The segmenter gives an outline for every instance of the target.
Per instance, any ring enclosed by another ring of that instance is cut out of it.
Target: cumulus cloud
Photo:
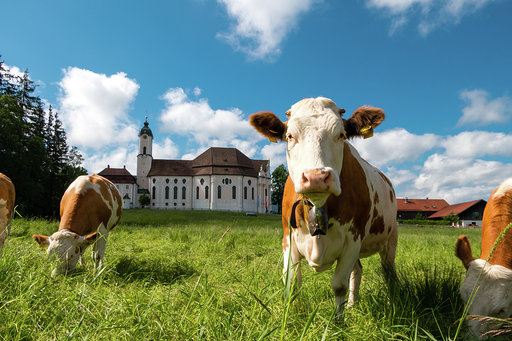
[[[384,11],[392,18],[390,33],[394,33],[398,29],[406,24],[413,18],[418,18],[419,22],[417,26],[419,31],[422,35],[426,35],[443,25],[459,23],[463,17],[474,13],[496,0],[366,0],[366,4],[368,8]]]
[[[166,106],[160,117],[162,124],[161,129],[166,132],[187,136],[190,141],[194,141],[202,146],[238,146],[249,154],[254,154],[255,150],[252,145],[259,139],[240,109],[234,108],[226,110],[222,109],[212,109],[207,100],[208,99],[201,98],[197,100],[191,100],[182,88],[174,88],[167,91],[162,98],[166,101]]]
[[[489,99],[490,95],[485,91],[480,89],[474,90],[466,90],[460,93],[460,98],[468,104],[463,110],[463,114],[458,123],[459,126],[471,123],[475,123],[481,125],[486,125],[494,123],[506,123],[512,118],[512,98],[505,96],[494,99]]]
[[[84,159],[84,163],[82,166],[87,169],[90,174],[99,172],[108,166],[112,168],[121,168],[125,166],[132,175],[136,175],[136,158],[138,150],[137,145],[135,143],[120,147],[109,150],[99,152],[97,151],[90,151],[82,152]]]
[[[58,98],[60,115],[66,129],[69,143],[84,148],[100,148],[105,145],[112,144],[116,145],[132,141],[134,136],[137,136],[137,126],[130,122],[128,111],[137,94],[139,86],[134,80],[128,78],[126,74],[121,72],[110,76],[74,67],[70,67],[64,70],[64,76],[59,83],[60,93]]]
[[[402,128],[395,128],[381,133],[377,133],[370,139],[355,139],[351,141],[363,158],[379,167],[385,165],[395,164],[407,161],[415,161],[426,152],[438,146],[439,136],[432,134],[415,135]]]
[[[446,155],[450,157],[461,157],[470,158],[490,156],[512,156],[512,135],[509,135],[502,133],[483,131],[466,131],[453,136],[448,136],[440,143],[446,149]]]
[[[261,155],[263,156],[263,159],[270,160],[271,168],[273,170],[278,166],[282,164],[287,165],[286,158],[286,143],[269,143],[264,146],[261,151]]]
[[[285,37],[295,26],[300,15],[310,10],[313,4],[320,0],[216,0],[225,6],[229,16],[235,21],[229,32],[217,34],[219,38],[227,42],[236,50],[244,52],[252,59],[265,59],[274,57],[280,55],[280,46]]]
[[[179,155],[179,149],[177,146],[170,138],[166,137],[162,144],[154,140],[153,141],[152,151],[152,155],[154,159],[177,159]]]

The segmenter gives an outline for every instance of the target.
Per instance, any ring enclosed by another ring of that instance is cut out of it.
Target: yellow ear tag
[[[274,137],[268,137],[269,141],[273,143],[277,143],[277,139]],[[277,132],[269,129],[270,132],[274,134],[277,134]]]
[[[370,125],[361,129],[360,132],[363,135],[364,139],[365,139],[369,138],[373,136],[373,129],[371,125]]]

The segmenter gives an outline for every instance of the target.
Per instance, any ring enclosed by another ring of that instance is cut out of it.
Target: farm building
[[[404,220],[413,219],[419,214],[426,218],[444,208],[450,205],[443,199],[421,199],[397,198],[397,220]]]
[[[266,213],[271,211],[270,193],[271,179],[269,160],[253,160],[235,148],[226,148],[214,147],[210,148],[192,160],[175,160],[153,159],[152,152],[153,135],[146,118],[139,135],[139,149],[137,157],[137,174],[133,190],[127,197],[127,207],[139,207],[138,198],[144,194],[150,197],[150,208],[161,209],[184,209],[217,210]],[[117,181],[120,175],[131,174],[125,169],[115,169],[108,167],[98,174],[105,176],[121,189],[129,190],[126,183]],[[125,193],[121,191],[123,199]]]
[[[481,200],[477,200],[451,205],[447,206],[433,214],[428,217],[430,219],[440,220],[442,218],[452,214],[457,215],[461,220],[453,226],[458,226],[463,227],[470,226],[481,226],[483,214],[486,204],[485,200],[479,199]]]

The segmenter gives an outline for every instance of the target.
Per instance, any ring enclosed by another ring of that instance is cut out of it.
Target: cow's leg
[[[347,307],[351,307],[355,302],[358,298],[358,294],[361,281],[362,273],[362,265],[359,258],[355,264],[350,276],[350,286],[349,297]]]
[[[337,308],[337,313],[339,317],[343,313],[346,296],[348,289],[349,285],[349,281],[351,273],[354,268],[359,256],[360,243],[352,246],[347,246],[343,255],[337,260],[337,264],[331,282],[331,286],[335,296],[335,301]]]
[[[287,277],[290,283],[294,283],[294,287],[300,287],[302,280],[300,262],[301,257],[296,246],[292,240],[292,247],[288,246],[291,244],[283,244],[283,256],[284,260],[283,273],[283,280],[286,286]]]
[[[9,227],[10,221],[7,217],[7,210],[6,205],[2,205],[4,199],[0,199],[0,251],[0,256],[2,256],[2,251],[7,234],[7,231]]]
[[[92,256],[94,263],[95,270],[97,270],[101,268],[103,264],[103,257],[105,252],[108,235],[108,232],[105,227],[101,224],[97,232],[98,232],[100,236],[99,237],[96,241],[93,248],[92,255]]]
[[[396,274],[395,269],[395,261],[396,251],[398,239],[398,231],[396,227],[391,230],[386,247],[379,253],[381,259],[381,263],[387,280],[394,278]]]
[[[0,256],[2,256],[2,251],[6,237],[7,233],[7,226],[3,227],[1,220],[0,218]]]

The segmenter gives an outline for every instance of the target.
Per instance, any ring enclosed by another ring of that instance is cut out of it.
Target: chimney
[[[405,197],[405,203],[408,204],[409,202],[408,197]]]
[[[107,165],[107,168],[110,168],[110,165]]]

